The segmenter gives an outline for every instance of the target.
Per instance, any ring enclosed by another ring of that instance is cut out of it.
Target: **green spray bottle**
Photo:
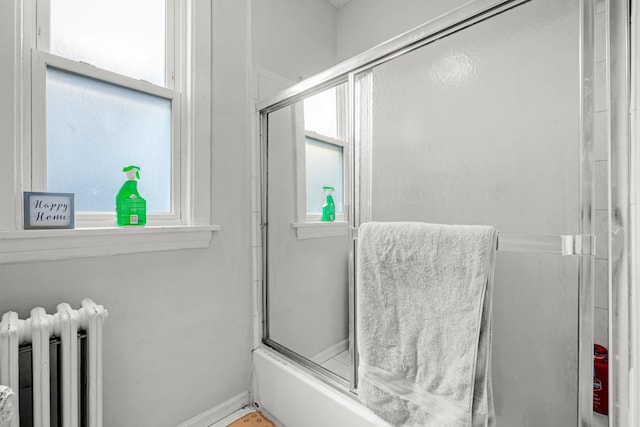
[[[137,179],[140,179],[139,171],[140,167],[132,165],[123,168],[123,172],[125,172],[128,180],[123,184],[116,197],[116,213],[118,226],[144,226],[146,223],[146,200],[139,195],[137,188]]]
[[[335,206],[332,194],[335,191],[333,187],[325,186],[323,189],[325,196],[325,203],[322,208],[322,221],[335,221]]]

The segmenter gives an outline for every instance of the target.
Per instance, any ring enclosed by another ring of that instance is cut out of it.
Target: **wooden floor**
[[[248,406],[233,413],[208,427],[255,427],[253,426],[262,427],[281,427],[281,425],[277,424],[270,420],[253,406]]]
[[[254,411],[243,416],[238,419],[227,426],[228,427],[276,427],[275,424],[266,418],[258,411]]]

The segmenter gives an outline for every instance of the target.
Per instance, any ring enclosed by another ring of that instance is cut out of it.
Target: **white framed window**
[[[349,162],[348,155],[346,107],[346,82],[310,96],[294,105],[294,126],[296,173],[296,221],[291,226],[296,229],[297,239],[303,239],[347,236],[348,226],[345,203],[347,199],[346,176]],[[326,200],[323,187],[335,188],[332,196],[335,206],[335,221],[322,221],[322,208]]]
[[[0,264],[194,248],[209,248],[212,234],[221,227],[212,223],[212,64],[213,7],[209,0],[23,0],[0,2],[0,46],[6,54],[0,64],[3,96],[0,100],[0,124],[10,142],[0,144],[4,174],[0,184],[6,203],[0,207]],[[76,201],[85,200],[76,213],[74,230],[23,230],[23,191],[50,191],[54,189],[77,194]],[[139,191],[147,200],[147,227],[116,227],[115,196],[126,178],[122,169],[127,163],[142,167]],[[107,157],[119,152],[136,153],[136,149],[145,157],[114,160]]]
[[[344,220],[344,155],[345,145],[343,141],[313,132],[305,131],[305,192],[306,202],[305,213],[307,221],[320,221],[322,216],[322,208],[326,200],[323,188],[330,187],[334,189],[332,196],[335,206],[336,220]]]
[[[321,222],[322,208],[325,202],[324,187],[331,187],[335,189],[332,195],[336,209],[336,221],[341,222],[345,220],[344,203],[344,180],[346,160],[346,147],[345,88],[345,84],[326,89],[319,93],[304,99],[300,104],[296,115],[303,118],[297,120],[297,129],[304,129],[297,138],[297,151],[298,189],[297,198],[298,222]]]
[[[30,63],[28,69],[30,103],[26,107],[26,133],[30,135],[31,144],[25,150],[25,186],[33,191],[75,192],[76,224],[81,227],[115,226],[115,196],[126,179],[121,169],[129,164],[141,167],[138,191],[147,201],[147,225],[184,225],[189,223],[191,207],[187,205],[188,177],[190,144],[188,126],[192,119],[183,103],[188,87],[187,3],[176,0],[32,0],[33,13]]]

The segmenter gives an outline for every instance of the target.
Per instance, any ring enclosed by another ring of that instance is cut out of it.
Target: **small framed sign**
[[[74,206],[74,193],[24,192],[24,229],[70,229],[74,228],[74,219],[75,215]]]

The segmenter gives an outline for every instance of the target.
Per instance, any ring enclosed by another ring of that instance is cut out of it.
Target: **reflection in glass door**
[[[348,157],[345,135],[344,83],[312,95],[268,114],[267,179],[267,269],[266,314],[267,330],[265,337],[267,343],[309,367],[321,371],[340,383],[347,384],[351,377],[351,360],[349,356],[348,277],[349,242],[347,222],[345,218],[345,164]],[[329,194],[330,187],[335,217],[330,221],[323,221],[323,208]]]

